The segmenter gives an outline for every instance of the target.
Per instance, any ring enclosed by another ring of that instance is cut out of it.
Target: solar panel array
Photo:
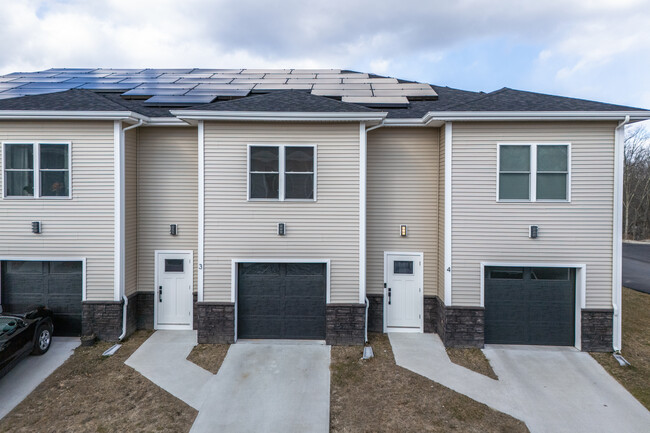
[[[265,93],[281,90],[298,90],[309,91],[315,95],[336,98],[346,102],[370,106],[407,106],[410,100],[437,99],[437,93],[427,84],[402,81],[398,79],[336,69],[86,69],[55,68],[43,71],[23,73],[18,72],[0,76],[0,99],[64,91],[77,88],[120,93],[124,98],[143,99],[145,105],[158,106],[187,106],[212,102],[216,100],[238,98],[257,93]]]

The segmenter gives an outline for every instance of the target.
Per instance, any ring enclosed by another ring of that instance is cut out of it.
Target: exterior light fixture
[[[283,236],[286,234],[286,227],[285,223],[278,223],[278,235]]]
[[[529,226],[529,238],[534,239],[536,239],[538,236],[538,226],[536,225],[533,225]]]
[[[39,221],[33,221],[32,223],[31,221],[32,233],[36,234],[40,234],[41,232],[41,222]]]
[[[171,224],[170,227],[170,235],[175,236],[177,235],[177,228],[178,230],[177,224]]]
[[[400,226],[400,236],[402,237],[406,237],[407,235],[407,225],[404,224]]]

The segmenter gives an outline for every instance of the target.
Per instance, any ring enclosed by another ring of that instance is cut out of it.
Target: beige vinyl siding
[[[137,176],[137,196],[138,210],[137,217],[138,291],[154,291],[155,250],[194,250],[194,289],[197,290],[197,273],[196,269],[198,240],[198,138],[197,127],[143,127],[138,129]],[[172,236],[169,232],[172,223],[178,224],[178,236]]]
[[[331,303],[359,302],[359,123],[353,123],[227,123],[205,122],[205,220],[204,301],[231,302],[231,260],[236,258],[253,259],[331,259]],[[317,202],[247,201],[247,144],[294,144],[317,145]],[[277,236],[277,225],[280,221],[287,224],[286,236]]]
[[[128,296],[137,291],[137,129],[132,129],[125,132],[125,241],[125,293]]]
[[[367,292],[371,294],[383,294],[384,272],[384,251],[424,252],[424,295],[436,295],[438,283],[438,176],[439,168],[438,129],[424,128],[381,128],[368,133],[367,186]],[[400,224],[408,224],[408,237],[400,237]]]
[[[454,305],[480,305],[480,262],[484,261],[586,264],[586,304],[588,308],[611,308],[612,274],[612,243],[614,168],[614,123],[598,122],[569,122],[465,123],[455,122],[453,126],[453,166],[452,170],[453,212],[452,255],[453,285],[452,300]],[[497,143],[531,143],[550,142],[571,143],[571,203],[498,203],[496,190],[497,168]],[[539,225],[539,238],[534,240],[528,238],[528,225]]]
[[[72,165],[71,170],[72,199],[53,200],[43,199],[0,199],[0,256],[10,256],[86,257],[87,271],[86,279],[88,300],[114,300],[114,173],[113,169],[114,125],[113,121],[0,121],[0,142],[31,142],[64,141],[71,142]],[[42,233],[37,235],[31,233],[31,221],[42,221]],[[3,180],[4,174],[0,179],[0,189]]]
[[[445,293],[445,235],[445,135],[446,133],[444,124],[439,130],[439,145],[438,194],[438,241],[437,245],[438,249],[437,253],[438,255],[438,272],[437,276],[438,284],[437,286],[438,290],[437,294],[441,300],[445,301],[444,297]]]

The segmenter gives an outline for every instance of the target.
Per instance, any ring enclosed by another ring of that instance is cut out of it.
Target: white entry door
[[[386,315],[386,331],[393,332],[422,332],[423,296],[422,254],[408,253],[385,253],[385,265],[386,285],[384,301],[384,311]]]
[[[155,308],[155,329],[192,329],[193,297],[193,273],[192,252],[156,252],[156,288],[154,304]]]

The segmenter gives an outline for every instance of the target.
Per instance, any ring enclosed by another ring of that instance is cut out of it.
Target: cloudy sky
[[[503,86],[650,108],[650,0],[432,0],[412,1],[354,0],[296,1],[196,0],[24,0],[0,0],[0,74],[60,67],[175,67],[240,68],[280,67],[284,68],[329,67],[356,70],[471,90],[493,91]]]

